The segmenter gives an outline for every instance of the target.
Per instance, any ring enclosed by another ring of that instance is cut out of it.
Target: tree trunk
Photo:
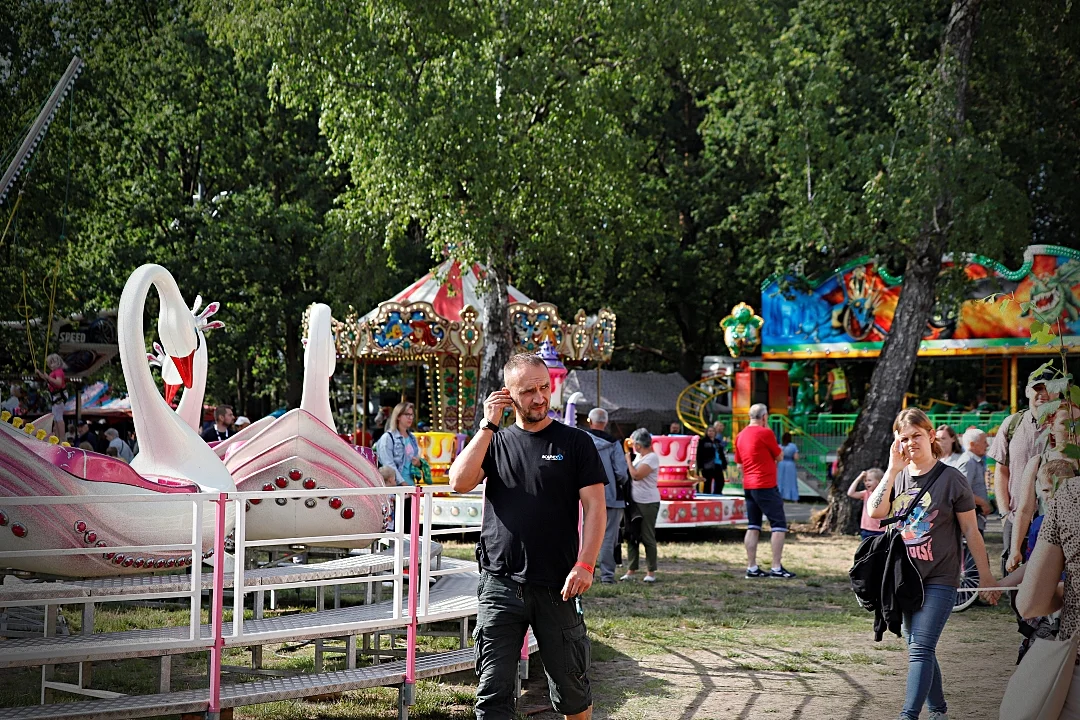
[[[499,257],[493,252],[488,259],[487,289],[481,297],[484,334],[480,373],[477,392],[477,412],[475,418],[462,418],[462,428],[473,427],[483,418],[482,405],[489,394],[503,387],[502,368],[511,356],[513,346],[509,319],[508,284],[509,271],[506,252]]]
[[[861,411],[851,432],[840,447],[838,467],[829,490],[829,506],[824,521],[824,529],[846,533],[857,533],[860,521],[857,504],[846,495],[847,488],[857,475],[864,470],[875,467],[883,470],[887,467],[889,446],[892,440],[892,423],[902,406],[903,397],[909,386],[915,367],[919,345],[925,331],[934,303],[943,250],[939,237],[927,235],[918,244],[921,252],[906,264],[903,284],[891,330],[885,340]]]
[[[839,449],[837,470],[829,490],[829,506],[821,521],[821,529],[852,534],[857,533],[860,520],[857,503],[847,496],[846,490],[860,472],[873,467],[887,468],[893,420],[902,407],[904,395],[910,384],[918,357],[918,349],[933,307],[951,206],[947,189],[937,200],[922,236],[915,242],[906,264],[902,289],[891,329],[883,345],[863,407],[851,432]],[[981,0],[954,0],[943,38],[938,70],[940,110],[948,109],[948,123],[956,134],[963,131],[967,105],[966,97],[968,70]]]

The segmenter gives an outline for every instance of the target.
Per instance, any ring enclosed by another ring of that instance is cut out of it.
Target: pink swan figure
[[[133,272],[123,290],[118,313],[120,357],[130,397],[134,424],[140,440],[140,451],[131,464],[95,453],[42,442],[0,422],[0,551],[100,547],[96,554],[10,559],[4,564],[29,571],[76,577],[105,576],[186,566],[200,560],[187,551],[116,553],[109,546],[137,546],[190,543],[192,534],[189,505],[168,503],[90,503],[74,505],[4,506],[2,497],[51,496],[103,496],[124,494],[175,495],[178,499],[195,492],[229,492],[236,489],[231,476],[214,452],[167,405],[158,392],[146,362],[142,313],[150,286],[156,287],[160,300],[158,329],[162,344],[186,386],[191,386],[191,365],[199,340],[193,319],[172,276],[159,265],[144,265]],[[213,547],[213,511],[206,507],[201,534],[203,551]]]
[[[310,310],[305,356],[305,372],[301,407],[290,411],[278,418],[264,418],[214,447],[241,491],[264,490],[279,493],[273,500],[253,500],[248,503],[245,522],[247,538],[252,540],[382,532],[390,515],[386,496],[334,496],[333,489],[382,487],[382,479],[372,462],[336,433],[329,400],[329,379],[336,367],[336,351],[332,332],[330,307],[316,303]],[[297,499],[288,496],[289,489],[312,489],[326,488],[326,497]],[[342,547],[369,546],[370,540],[318,543],[322,545]]]

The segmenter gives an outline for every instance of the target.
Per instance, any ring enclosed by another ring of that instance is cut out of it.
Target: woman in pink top
[[[881,528],[880,520],[869,517],[866,501],[880,482],[884,474],[881,469],[873,468],[859,474],[847,490],[847,496],[863,501],[860,536],[864,539],[871,536],[882,535],[884,531]],[[858,490],[860,482],[864,483],[866,489]]]
[[[46,363],[49,374],[36,370],[37,375],[46,382],[48,392],[50,395],[53,425],[52,426],[52,433],[62,441],[66,439],[64,416],[64,407],[67,400],[66,385],[66,378],[64,372],[65,364],[60,355],[53,353],[47,356]]]

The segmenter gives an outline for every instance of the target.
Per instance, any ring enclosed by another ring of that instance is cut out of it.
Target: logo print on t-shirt
[[[562,454],[545,454],[541,456],[542,460],[555,461],[562,461],[564,458]]]
[[[938,511],[930,512],[931,500],[929,493],[923,495],[918,507],[914,509],[905,521],[897,525],[898,529],[911,557],[928,561],[933,561],[931,539],[929,534]],[[919,492],[920,488],[912,488],[895,498],[892,503],[892,514],[895,516],[904,513]]]

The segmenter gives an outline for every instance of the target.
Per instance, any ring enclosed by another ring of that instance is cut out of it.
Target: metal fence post
[[[415,685],[418,618],[418,597],[419,587],[423,579],[419,568],[420,540],[420,510],[424,495],[423,486],[417,486],[411,507],[411,519],[409,571],[409,593],[408,597],[409,617],[409,624],[407,628],[406,669],[403,703],[407,706],[415,704]]]
[[[226,524],[226,509],[228,498],[227,493],[219,493],[217,500],[215,535],[213,580],[211,598],[211,624],[213,644],[210,650],[210,695],[208,709],[208,717],[219,717],[220,709],[222,659],[224,643],[222,618],[224,601],[224,547]]]

